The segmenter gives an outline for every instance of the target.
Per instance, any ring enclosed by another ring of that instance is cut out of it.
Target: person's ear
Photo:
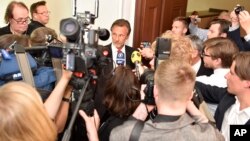
[[[216,66],[221,66],[221,61],[222,63],[221,58],[216,58],[214,61]]]
[[[158,88],[155,84],[154,87],[154,92],[153,90],[155,101],[157,101],[159,97],[158,93],[159,94]]]
[[[188,99],[188,100],[192,100],[193,96],[196,92],[196,89],[193,89],[193,90]]]
[[[192,58],[194,58],[198,56],[199,55],[199,51],[196,49],[194,49],[192,53]]]
[[[249,88],[250,88],[250,81],[246,80],[244,80],[244,87]]]
[[[184,36],[187,32],[189,30],[186,28],[184,28],[183,32]]]
[[[227,35],[226,33],[221,33],[220,37],[221,35],[221,37],[225,37],[226,39]]]

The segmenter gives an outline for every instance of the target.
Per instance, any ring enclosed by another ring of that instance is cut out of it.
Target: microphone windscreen
[[[131,60],[133,63],[138,62],[140,63],[142,59],[141,56],[140,52],[138,51],[133,51],[131,56]]]
[[[104,29],[99,29],[99,39],[103,41],[104,41],[108,40],[110,36],[110,32],[106,29],[102,28]]]

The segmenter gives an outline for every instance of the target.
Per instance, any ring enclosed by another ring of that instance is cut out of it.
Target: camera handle
[[[69,123],[69,125],[64,134],[63,137],[62,141],[69,141],[71,137],[72,131],[73,126],[77,115],[82,101],[85,94],[87,88],[89,84],[91,78],[90,75],[87,79],[86,83],[81,91],[80,95],[79,97],[75,108],[71,119]]]

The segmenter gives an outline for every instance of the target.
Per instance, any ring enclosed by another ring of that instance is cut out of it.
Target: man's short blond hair
[[[169,100],[184,101],[191,97],[192,91],[194,87],[196,75],[190,64],[186,62],[181,59],[168,59],[160,63],[160,64],[156,70],[155,75],[155,85],[157,86],[159,94],[159,98],[165,101]]]

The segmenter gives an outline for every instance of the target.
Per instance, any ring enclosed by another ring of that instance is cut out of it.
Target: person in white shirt
[[[212,37],[211,32],[211,31],[215,31],[213,33],[217,35],[215,36],[225,36],[222,34],[216,34],[219,33],[227,33],[229,28],[230,24],[228,24],[231,20],[230,16],[230,12],[224,11],[222,11],[218,17],[215,20],[211,21],[210,26],[209,24],[209,29],[205,29],[201,28],[198,27],[198,23],[196,19],[197,19],[197,15],[191,15],[190,18],[191,21],[189,25],[189,30],[191,35],[197,35],[200,39],[204,41]],[[225,31],[227,32],[224,32]]]
[[[219,37],[215,38],[209,39],[208,40],[204,42],[204,51],[202,55],[204,62],[205,67],[210,68],[211,68],[215,71],[212,75],[208,76],[202,75],[204,76],[197,76],[196,81],[213,86],[223,87],[223,88],[227,87],[227,82],[225,78],[225,75],[230,71],[229,69],[231,65],[233,60],[233,56],[239,51],[234,42],[227,38]],[[212,113],[213,115],[217,107],[217,105],[207,103]]]
[[[250,74],[249,70],[250,64],[249,65],[250,59],[250,52],[238,52],[233,58],[233,62],[228,73],[227,73],[225,77],[227,81],[227,88],[221,88],[214,86],[206,85],[199,82],[196,83],[196,87],[200,90],[203,96],[205,101],[219,104],[214,117],[216,122],[216,127],[221,131],[224,136],[226,141],[230,141],[230,125],[250,125],[250,96],[249,98],[250,90]]]

